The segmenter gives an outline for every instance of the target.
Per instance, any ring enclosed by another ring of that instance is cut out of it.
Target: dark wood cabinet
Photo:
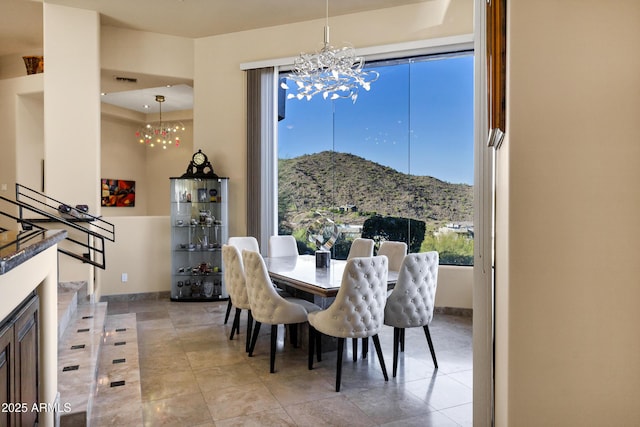
[[[0,329],[0,402],[3,406],[7,403],[14,402],[14,364],[13,357],[14,339],[13,324],[8,324]],[[11,426],[15,425],[15,415],[13,411],[4,410],[5,408],[0,412],[0,427]]]
[[[38,316],[39,302],[38,297],[34,294],[24,302],[21,306],[2,322],[0,329],[0,403],[2,407],[0,413],[0,427],[9,426],[33,426],[38,424],[38,411],[33,409],[38,406],[39,358],[39,337]]]

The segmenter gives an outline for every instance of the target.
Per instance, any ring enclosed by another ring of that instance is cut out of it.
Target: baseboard
[[[466,308],[444,307],[434,307],[434,314],[442,314],[458,316],[463,317],[473,317],[473,309]]]
[[[168,301],[170,298],[170,291],[163,291],[159,292],[137,293],[127,294],[107,295],[103,295],[100,299],[101,302],[129,302],[133,301],[156,300],[164,300]]]

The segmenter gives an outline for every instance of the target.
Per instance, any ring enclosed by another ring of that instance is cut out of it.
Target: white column
[[[99,213],[100,143],[100,21],[98,12],[44,3],[43,8],[45,69],[44,76],[44,125],[45,191],[48,196],[72,205],[87,204],[91,213]],[[92,269],[87,265],[63,256],[60,261],[60,281],[89,280],[90,290],[92,286]]]

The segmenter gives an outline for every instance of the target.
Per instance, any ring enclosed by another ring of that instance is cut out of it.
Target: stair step
[[[80,282],[62,282],[58,284],[58,339],[61,339],[76,311],[79,304],[84,304],[88,302],[89,298],[87,295],[87,281],[82,281]]]
[[[98,382],[92,411],[91,426],[112,426],[116,425],[143,426],[142,404],[138,349],[136,313],[131,313],[106,316],[105,339],[101,350]]]
[[[90,418],[92,402],[97,380],[98,361],[104,336],[107,303],[79,305],[70,319],[65,331],[59,340],[58,351],[58,389],[60,393],[60,403],[69,404],[71,411],[61,414],[60,426],[86,426]]]

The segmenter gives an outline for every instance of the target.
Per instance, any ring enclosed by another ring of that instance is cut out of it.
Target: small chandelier
[[[326,23],[324,29],[324,45],[321,50],[313,54],[302,53],[294,61],[293,70],[287,77],[295,82],[297,87],[297,94],[288,94],[287,99],[297,98],[309,100],[317,94],[322,94],[324,99],[350,98],[355,104],[360,86],[369,92],[370,84],[376,81],[380,75],[375,70],[363,71],[364,59],[355,55],[355,49],[351,46],[347,46],[337,49],[331,46],[329,42],[328,7],[328,0],[326,0]],[[285,90],[289,88],[285,81],[280,85]]]
[[[175,147],[178,147],[180,143],[180,138],[177,133],[184,131],[186,127],[181,123],[163,123],[162,118],[162,104],[165,100],[164,95],[155,95],[155,101],[159,103],[159,124],[155,126],[151,124],[147,124],[135,133],[139,143],[148,145],[149,147],[162,146],[163,149],[167,149],[168,146],[175,143]]]

